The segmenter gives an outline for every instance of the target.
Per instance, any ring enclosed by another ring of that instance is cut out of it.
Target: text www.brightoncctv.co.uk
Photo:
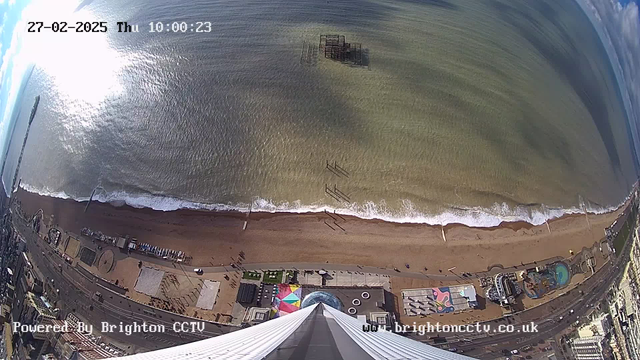
[[[414,321],[413,325],[402,325],[397,323],[393,326],[384,326],[363,324],[363,331],[367,332],[386,331],[390,331],[396,333],[414,333],[421,335],[436,333],[515,333],[538,333],[538,325],[533,322],[518,325],[508,324],[501,324],[497,325],[476,323],[474,324],[461,324],[457,325],[451,324],[442,324],[439,322],[422,324],[418,325]]]

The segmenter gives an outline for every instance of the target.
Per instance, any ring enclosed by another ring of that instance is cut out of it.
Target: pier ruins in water
[[[320,38],[319,50],[323,53],[325,58],[353,64],[354,65],[363,65],[362,47],[360,43],[347,43],[344,35],[321,35]]]
[[[347,43],[344,35],[330,34],[320,36],[319,46],[315,46],[308,42],[303,43],[300,62],[303,64],[314,66],[317,64],[318,53],[323,54],[324,58],[355,66],[368,66],[367,62],[366,49],[363,50],[361,43]]]

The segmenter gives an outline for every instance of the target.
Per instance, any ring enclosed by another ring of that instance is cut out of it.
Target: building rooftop
[[[184,345],[128,356],[126,360],[151,360],[155,359],[168,360],[236,358],[246,358],[249,353],[251,358],[272,360],[281,359],[313,360],[318,359],[351,359],[355,360],[382,359],[440,359],[461,360],[472,359],[463,355],[441,349],[386,331],[369,332],[365,335],[362,330],[362,323],[355,318],[323,304],[317,304],[273,320],[237,331]]]
[[[584,338],[574,339],[571,343],[571,347],[575,360],[602,360],[604,359],[602,346],[601,345],[604,337],[600,336],[593,336]]]
[[[263,322],[269,320],[271,308],[251,307],[247,312],[244,321],[250,323],[258,323]]]
[[[385,312],[371,312],[369,315],[369,321],[376,324],[381,325],[389,325],[390,323],[389,313]]]
[[[402,290],[403,306],[405,314],[410,316],[448,313],[458,311],[468,310],[477,306],[477,296],[475,288],[472,284],[458,285],[445,287],[433,288],[406,289]]]
[[[73,332],[69,332],[65,333],[61,336],[64,340],[73,344],[79,344],[83,342],[90,341],[90,339],[86,336],[85,335],[75,331]]]
[[[333,287],[302,287],[302,298],[304,303],[308,295],[314,292],[325,292],[334,296],[341,303],[342,308],[338,310],[354,315],[368,315],[373,312],[377,313],[385,310],[385,290],[382,288],[355,288]],[[350,309],[354,309],[355,313]]]
[[[114,354],[109,352],[109,351],[97,347],[89,350],[78,351],[78,359],[84,359],[88,360],[99,359],[105,359],[114,357]]]
[[[50,309],[42,299],[38,296],[31,292],[27,292],[27,300],[42,316],[51,318],[55,320],[56,316]]]
[[[200,292],[196,305],[196,307],[203,309],[211,310],[216,302],[220,286],[220,282],[216,281],[208,280],[204,280]]]
[[[246,304],[251,303],[255,300],[257,289],[257,285],[249,283],[241,283],[238,291],[237,298],[237,302]]]
[[[580,338],[587,338],[595,336],[604,336],[608,333],[611,328],[611,324],[609,320],[608,314],[603,313],[598,316],[593,318],[591,322],[585,325],[578,329],[578,334]]]

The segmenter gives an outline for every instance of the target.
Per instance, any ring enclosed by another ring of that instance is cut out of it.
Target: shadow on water
[[[344,99],[332,93],[330,83],[324,78],[302,67],[291,67],[284,61],[253,77],[245,70],[261,66],[260,58],[284,40],[279,34],[265,42],[263,32],[312,23],[352,30],[365,28],[371,31],[384,27],[387,20],[397,11],[396,7],[366,0],[313,2],[308,0],[293,3],[278,0],[269,3],[257,2],[241,5],[219,2],[199,3],[198,14],[214,14],[212,22],[220,22],[219,35],[184,42],[184,34],[169,40],[172,53],[181,54],[178,67],[172,68],[161,62],[163,74],[144,67],[127,82],[127,93],[137,94],[119,105],[118,115],[110,115],[110,126],[96,126],[89,138],[110,140],[87,145],[83,163],[70,165],[69,174],[92,168],[97,181],[104,171],[114,183],[127,178],[128,191],[136,184],[145,184],[145,192],[179,194],[187,198],[207,198],[222,202],[238,200],[231,185],[242,182],[242,174],[247,173],[256,153],[264,147],[254,132],[265,118],[305,129],[309,138],[325,133],[356,143],[366,142],[362,116]],[[537,15],[521,10],[525,5],[512,6],[496,0],[489,0],[504,21],[511,25],[545,57],[573,88],[587,108],[602,138],[612,164],[619,168],[620,162],[602,93],[593,77],[580,71],[588,65],[559,20],[555,10],[546,3],[534,5]],[[564,137],[536,132],[534,125],[523,124],[520,130],[525,141],[544,156],[564,156],[563,161],[572,162]],[[467,122],[518,169],[525,166],[504,145],[504,134],[482,121],[472,119]],[[128,46],[148,49],[161,58],[167,49],[157,46],[159,35],[134,38]],[[434,87],[449,108],[474,111],[473,104],[458,96]],[[155,21],[175,20],[174,1],[160,0],[153,3],[157,14]],[[459,87],[468,89],[476,85],[447,74],[433,74],[438,69],[428,69],[425,64],[424,77],[458,83]],[[562,48],[552,43],[537,30],[547,27],[546,20],[550,21],[567,45]],[[446,0],[402,0],[409,3],[455,10],[458,6]],[[272,97],[272,104],[286,104],[281,111],[276,105],[255,117],[256,98]],[[310,114],[308,99],[320,99],[330,105],[322,116]],[[160,100],[140,94],[136,89],[149,89],[149,82],[162,82]],[[149,18],[150,9],[142,7],[131,17],[134,22]],[[290,86],[283,81],[285,77],[306,79],[303,85]],[[123,158],[134,159],[125,171],[117,165]],[[242,46],[229,46],[232,38],[243,39]],[[216,152],[202,142],[219,142]],[[291,56],[295,64],[299,55],[297,46]],[[478,86],[470,91],[482,94],[485,90]],[[163,174],[150,182],[149,174]],[[177,173],[177,180],[164,174]],[[368,50],[363,60],[369,66]],[[164,93],[181,94],[177,99]],[[89,4],[93,0],[84,0],[81,6]],[[227,64],[231,70],[221,71]],[[206,188],[210,194],[199,193]],[[308,96],[298,96],[301,90]],[[538,138],[549,137],[543,143]],[[559,148],[550,151],[547,146]]]
[[[158,63],[152,68],[138,63],[128,69],[125,93],[130,95],[118,100],[117,109],[105,115],[102,121],[109,126],[96,126],[85,136],[90,139],[110,139],[106,141],[87,141],[81,158],[64,166],[69,174],[83,172],[83,179],[68,179],[63,187],[76,189],[100,183],[107,189],[121,189],[129,193],[175,196],[185,199],[229,203],[248,201],[246,192],[261,193],[262,189],[244,189],[242,185],[266,160],[259,156],[269,156],[272,137],[260,132],[283,128],[297,131],[295,135],[313,140],[320,134],[341,143],[365,144],[368,140],[363,132],[365,119],[342,97],[334,93],[331,83],[325,77],[299,65],[299,51],[296,46],[292,57],[275,62],[261,61],[262,57],[274,58],[270,52],[282,50],[282,38],[271,29],[284,14],[276,6],[272,8],[251,16],[266,17],[270,20],[257,20],[243,12],[234,12],[229,9],[217,9],[229,15],[220,21],[227,25],[219,30],[231,32],[242,46],[230,46],[230,38],[221,36],[201,37],[197,40],[173,42],[171,35],[167,35],[174,53],[181,54],[178,60],[165,56],[156,36],[143,36],[126,39],[126,46],[148,49],[157,55]],[[356,17],[355,21],[376,23],[391,8],[359,0],[348,3],[348,7],[359,6],[366,15]],[[295,6],[295,10],[287,12],[287,21],[309,22],[308,15],[299,14],[317,9]],[[340,11],[329,18],[338,23],[344,12]],[[309,111],[324,105],[322,113]],[[86,194],[73,194],[87,197],[92,189],[86,188]],[[137,19],[145,14],[139,12],[131,17]],[[132,161],[125,166],[120,166],[124,159]],[[161,93],[152,94],[152,89],[160,89]],[[363,60],[368,65],[368,51]],[[273,38],[265,37],[264,33],[273,34]],[[275,170],[264,176],[275,176]],[[162,174],[153,179],[149,174]],[[292,83],[289,79],[301,79]]]
[[[458,5],[452,3],[452,2],[445,0],[400,0],[401,2],[414,4],[419,5],[425,5],[430,6],[437,7],[449,10],[457,10],[459,9]]]
[[[517,172],[524,171],[526,166],[521,160],[521,154],[514,153],[510,143],[504,140],[509,137],[505,127],[487,120],[493,117],[489,109],[478,107],[473,98],[492,99],[498,97],[495,101],[504,101],[499,95],[478,83],[457,74],[427,63],[398,59],[394,59],[394,64],[383,64],[379,65],[388,69],[412,68],[417,69],[412,80],[404,83],[409,89],[419,93],[428,92],[432,98],[437,99],[439,104],[450,112],[450,116],[446,116],[449,126],[455,126],[462,129],[471,128],[474,135],[485,140],[487,144],[494,148],[496,153]],[[508,80],[508,76],[500,69],[487,63],[486,67],[491,67],[496,75]],[[540,129],[535,130],[532,124],[531,129],[535,131],[531,134],[523,134],[533,142],[535,136],[542,136]],[[534,150],[550,153],[544,149],[545,144],[530,144]],[[556,134],[553,139],[547,141],[567,144],[560,135]],[[405,134],[409,138],[413,138],[416,144],[425,140],[410,134]],[[401,78],[408,75],[397,72],[396,77]],[[451,91],[451,89],[464,89],[464,92]]]
[[[496,9],[502,20],[509,24],[541,54],[564,80],[571,86],[589,112],[603,142],[612,166],[615,170],[621,170],[621,163],[614,139],[611,121],[605,100],[606,97],[585,60],[589,57],[580,51],[573,40],[559,20],[558,12],[548,4],[539,1],[531,2],[534,12],[529,12],[498,0],[492,0],[488,3]],[[552,31],[563,39],[562,46],[556,44],[551,39],[544,36],[545,31]],[[579,8],[574,11],[582,13]]]
[[[240,31],[245,27],[245,23],[250,27],[264,27],[268,29],[274,24],[307,24],[311,23],[329,25],[336,27],[367,27],[374,29],[384,23],[397,9],[393,6],[367,0],[350,0],[346,1],[324,0],[320,1],[304,0],[293,2],[286,0],[276,0],[268,2],[259,1],[242,3],[232,2],[197,2],[197,4],[185,4],[185,11],[191,14],[216,14],[210,21],[215,24],[225,23],[236,18],[241,19],[235,27]],[[154,21],[174,21],[176,14],[175,1],[169,0],[157,0],[150,4],[153,8],[142,7],[131,16],[131,21],[147,21],[151,10],[155,15]],[[432,0],[445,2],[447,0]]]
[[[518,99],[519,107],[522,118],[515,122],[518,131],[521,137],[529,147],[535,150],[537,154],[546,159],[560,159],[569,169],[573,169],[575,164],[573,157],[571,153],[571,148],[565,137],[561,131],[556,131],[553,127],[549,128],[536,125],[536,120],[543,117],[537,110],[523,99]]]
[[[370,66],[370,50],[367,48],[366,48],[362,50],[362,59],[361,66],[368,67]]]
[[[400,10],[393,1],[386,4],[367,0],[325,0],[321,1],[307,0],[292,2],[285,0],[275,0],[266,5],[262,2],[256,2],[249,5],[243,5],[243,12],[251,16],[254,24],[269,22],[301,24],[317,23],[342,28],[366,28],[373,30],[380,28]],[[450,10],[458,10],[458,5],[446,0],[401,0],[402,2],[430,7],[435,7]],[[213,12],[228,11],[237,12],[237,8],[233,6],[223,11],[219,3],[215,2],[210,5]],[[202,7],[201,12],[207,13],[207,9]]]

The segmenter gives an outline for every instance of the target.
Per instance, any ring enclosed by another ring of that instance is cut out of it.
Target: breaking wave
[[[92,200],[117,206],[128,205],[135,208],[148,208],[160,211],[174,211],[180,209],[219,211],[261,212],[276,213],[314,213],[327,211],[367,219],[376,219],[399,223],[412,223],[434,225],[461,224],[473,227],[494,227],[499,225],[503,222],[511,222],[522,221],[535,225],[542,225],[545,221],[571,214],[585,213],[600,214],[613,211],[621,207],[629,197],[616,206],[606,207],[600,207],[582,203],[579,207],[561,208],[554,208],[539,204],[531,205],[510,206],[506,203],[496,204],[489,208],[475,207],[465,208],[455,207],[435,215],[425,214],[416,209],[409,200],[402,200],[402,209],[397,210],[389,208],[384,201],[379,203],[367,202],[362,204],[354,203],[344,207],[334,207],[323,204],[311,205],[303,204],[299,201],[276,203],[270,200],[255,198],[252,203],[226,204],[208,204],[193,202],[172,197],[143,194],[132,194],[122,191],[106,192],[102,191],[95,194]],[[19,186],[26,191],[45,196],[84,202],[88,201],[89,197],[74,198],[63,192],[54,192],[42,190],[24,183]]]

